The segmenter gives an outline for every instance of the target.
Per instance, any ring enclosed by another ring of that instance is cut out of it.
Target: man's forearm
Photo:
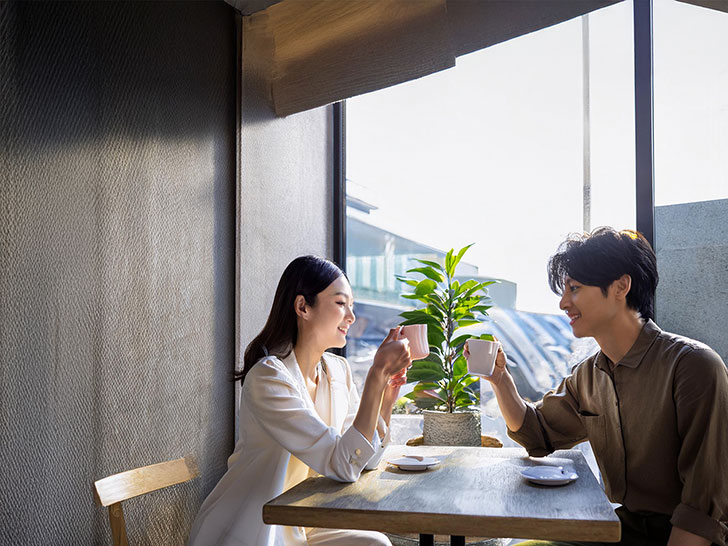
[[[711,544],[710,540],[704,538],[677,527],[673,527],[670,536],[667,546],[708,546]]]
[[[525,402],[519,395],[512,377],[509,373],[503,373],[499,379],[498,383],[491,383],[502,414],[509,429],[514,432],[520,429],[524,421],[527,409]]]

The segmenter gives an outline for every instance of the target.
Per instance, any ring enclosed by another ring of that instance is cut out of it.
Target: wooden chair
[[[173,485],[186,482],[193,479],[199,475],[199,470],[193,457],[189,455],[183,458],[142,467],[109,476],[94,482],[93,486],[94,498],[99,505],[108,507],[111,530],[114,546],[128,546],[126,527],[121,503],[126,500],[138,496]]]

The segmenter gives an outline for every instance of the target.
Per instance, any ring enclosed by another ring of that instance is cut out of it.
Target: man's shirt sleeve
[[[673,512],[671,522],[675,526],[703,537],[716,544],[725,546],[728,535],[728,482],[725,475],[728,471],[728,372],[720,357],[713,350],[695,348],[680,360],[676,369],[674,381],[674,392],[678,430],[682,443],[678,458],[678,471],[683,485],[681,502]]]
[[[508,435],[515,441],[524,446],[531,456],[545,456],[557,449],[568,449],[581,442],[586,440],[586,432],[579,411],[579,403],[575,376],[572,374],[563,380],[556,389],[547,393],[541,401],[535,404],[527,403],[527,409],[523,424],[518,431],[508,430]]]

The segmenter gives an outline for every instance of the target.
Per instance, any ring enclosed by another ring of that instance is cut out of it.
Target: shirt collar
[[[648,319],[645,323],[636,340],[633,345],[626,354],[615,366],[624,366],[630,368],[634,368],[638,367],[656,338],[662,331],[652,320]],[[596,366],[605,371],[609,372],[610,368],[608,359],[602,351],[599,351],[595,363]]]

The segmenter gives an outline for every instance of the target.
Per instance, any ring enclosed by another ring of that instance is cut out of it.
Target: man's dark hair
[[[549,284],[553,292],[559,295],[563,293],[565,280],[567,276],[584,285],[600,287],[605,296],[610,284],[627,273],[631,278],[631,287],[626,300],[629,307],[638,311],[644,319],[653,319],[655,291],[659,280],[655,254],[649,243],[641,233],[631,230],[617,231],[610,227],[599,227],[590,233],[572,234],[560,245],[556,253],[550,258],[548,266]]]

